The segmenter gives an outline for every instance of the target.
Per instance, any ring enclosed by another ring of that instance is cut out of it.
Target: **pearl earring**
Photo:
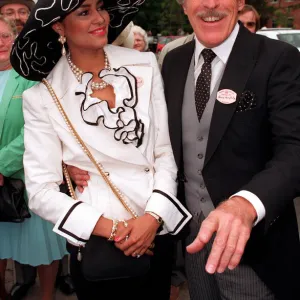
[[[66,50],[64,45],[66,42],[66,37],[62,36],[60,36],[58,40],[62,45],[62,49],[61,52],[62,56],[65,56],[66,54]]]

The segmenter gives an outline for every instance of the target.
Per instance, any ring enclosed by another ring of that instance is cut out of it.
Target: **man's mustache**
[[[20,26],[24,27],[25,23],[26,22],[21,21],[20,19],[15,19],[15,21],[14,19],[15,23],[16,26]]]
[[[197,16],[203,18],[215,17],[216,18],[223,18],[227,16],[227,13],[213,9],[213,10],[202,11],[197,13]]]

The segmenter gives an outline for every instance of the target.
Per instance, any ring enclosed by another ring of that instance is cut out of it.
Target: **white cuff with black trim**
[[[55,225],[53,231],[60,235],[64,237],[74,245],[80,245],[84,244],[88,241],[93,230],[95,226],[102,214],[93,207],[85,203],[80,201],[76,201],[72,207],[60,217],[58,221]]]
[[[159,190],[154,190],[147,204],[145,211],[150,211],[156,214],[161,217],[164,223],[164,230],[165,228],[169,234],[176,235],[191,218],[191,215],[188,211],[180,202],[177,198],[167,192]]]

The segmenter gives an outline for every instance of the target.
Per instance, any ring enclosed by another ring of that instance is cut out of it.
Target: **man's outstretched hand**
[[[214,235],[216,232],[216,236],[206,265],[206,271],[211,274],[216,272],[221,273],[225,271],[227,267],[231,270],[235,268],[240,262],[247,242],[249,238],[255,220],[257,216],[256,212],[252,204],[244,198],[236,196],[229,199],[220,204],[216,209],[209,214],[207,218],[203,221],[197,237],[187,248],[187,252],[194,253],[201,251]]]

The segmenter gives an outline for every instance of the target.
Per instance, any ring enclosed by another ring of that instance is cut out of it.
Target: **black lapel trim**
[[[74,238],[79,241],[83,242],[87,242],[88,240],[83,239],[77,236],[63,228],[63,227],[67,220],[70,215],[73,211],[79,204],[84,203],[81,201],[79,201],[73,205],[69,210],[68,212],[63,219],[58,228],[58,230],[59,230],[64,233]]]
[[[208,163],[216,150],[235,112],[239,99],[239,98],[243,91],[250,75],[256,63],[259,47],[259,39],[242,26],[240,26],[239,32],[228,61],[218,90],[229,89],[237,93],[237,101],[232,104],[227,105],[223,104],[216,100],[212,117],[204,166]]]
[[[170,52],[166,58],[169,56],[169,63],[166,64],[165,72],[163,72],[165,85],[168,85],[166,89],[166,97],[168,109],[169,126],[170,134],[171,141],[174,153],[175,160],[179,169],[181,164],[182,158],[182,108],[185,86],[187,78],[188,71],[190,66],[191,59],[193,55],[195,47],[195,40],[177,48]]]
[[[168,232],[171,234],[174,234],[180,227],[184,221],[184,220],[188,218],[188,216],[176,202],[167,194],[160,190],[155,189],[154,191],[153,189],[153,193],[156,193],[160,194],[165,197],[170,201],[172,202],[174,206],[178,209],[183,216],[182,218],[175,228],[172,232]]]

